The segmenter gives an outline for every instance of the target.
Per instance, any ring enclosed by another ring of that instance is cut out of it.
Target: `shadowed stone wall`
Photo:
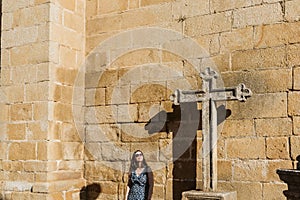
[[[93,54],[94,49],[106,40],[133,28],[159,27],[176,31],[193,39],[205,52],[198,57],[200,67],[215,65],[226,87],[234,86],[242,82],[253,91],[253,95],[246,103],[228,102],[225,108],[231,111],[226,121],[219,125],[218,152],[218,186],[220,190],[237,191],[238,199],[257,200],[284,199],[282,192],[286,187],[275,173],[277,168],[295,168],[295,159],[300,153],[300,21],[299,0],[253,0],[249,1],[231,0],[88,0],[2,0],[1,70],[0,95],[0,199],[83,199],[89,197],[95,199],[123,199],[126,191],[127,174],[131,153],[138,148],[144,151],[147,161],[154,170],[155,180],[153,199],[179,199],[182,191],[200,187],[201,178],[201,160],[201,126],[197,132],[192,129],[185,135],[176,134],[181,123],[193,126],[196,114],[192,112],[183,118],[169,100],[174,88],[184,89],[187,82],[190,89],[201,89],[201,80],[196,69],[189,60],[173,53],[157,48],[136,49],[122,54],[112,63],[104,62],[132,43],[133,39],[142,43],[148,38],[159,41],[159,35],[136,35],[130,40],[125,36],[116,42],[118,48],[111,48],[109,54]],[[79,69],[83,69],[85,81],[80,87],[86,89],[76,98],[85,100],[74,103],[74,88]],[[74,108],[78,104],[85,107],[83,131],[76,126],[74,118]],[[176,138],[183,142],[192,138],[192,142],[172,164],[167,160],[181,148],[181,142],[174,142],[170,149],[164,150]],[[147,130],[147,124],[156,120],[158,128]],[[189,51],[178,45],[174,45],[173,52]],[[182,42],[184,38],[178,38],[171,45]],[[99,126],[105,135],[99,135]],[[158,123],[167,119],[166,125]],[[156,66],[167,66],[162,69]]]
[[[193,38],[202,47],[207,51],[208,55],[200,58],[202,66],[209,65],[213,62],[219,70],[226,87],[234,86],[242,82],[253,91],[254,95],[246,103],[228,102],[225,108],[230,110],[231,114],[226,120],[219,134],[218,147],[218,174],[220,190],[237,190],[238,199],[284,199],[282,192],[287,186],[281,182],[276,174],[276,168],[293,168],[295,158],[299,153],[299,129],[298,125],[300,112],[299,101],[299,47],[300,38],[298,34],[300,30],[299,17],[299,1],[265,1],[261,0],[249,1],[240,1],[202,0],[198,1],[182,0],[136,0],[107,2],[99,0],[92,0],[87,2],[86,29],[86,50],[87,54],[102,41],[126,30],[139,27],[159,27],[174,30]],[[96,89],[101,97],[98,104],[103,112],[110,107],[111,92],[115,86],[117,80],[133,67],[146,63],[161,63],[170,66],[172,71],[175,67],[181,74],[181,78],[195,81],[195,87],[200,88],[201,79],[196,82],[196,73],[189,74],[185,60],[175,56],[171,57],[164,51],[156,51],[152,49],[128,53],[117,60],[114,67],[106,68],[105,75],[100,77],[106,81],[98,85]],[[122,91],[131,95],[130,102],[118,102],[130,105],[132,116],[132,121],[127,123],[141,124],[150,120],[149,109],[153,104],[160,104],[168,113],[173,111],[167,96],[172,92],[168,88],[168,81],[177,81],[179,77],[166,81],[166,88],[154,85],[141,88],[132,93],[133,84],[129,82],[123,86]],[[127,177],[114,171],[103,176],[98,176],[102,161],[87,161],[86,179],[103,184],[103,198],[116,198],[116,192],[122,200],[126,185],[119,182]],[[184,187],[176,188],[176,179],[172,163],[165,168],[154,172],[155,176],[154,199],[179,199],[178,192]],[[112,132],[116,141],[132,151],[138,148],[151,148],[159,150],[164,143],[172,136],[162,132],[148,141],[138,141],[134,138],[128,138],[121,127]],[[188,182],[195,177],[187,174],[192,170],[189,166],[194,163],[192,145],[187,156],[180,158],[191,164],[189,165],[176,165],[176,169],[182,166],[181,173],[187,175],[181,179],[188,190]],[[142,69],[141,75],[134,76],[132,80],[139,79],[151,72]],[[197,155],[198,170],[201,171],[201,155]],[[149,158],[153,162],[161,162],[161,157]],[[94,75],[87,73],[88,80],[92,80]],[[104,122],[104,124],[114,124],[114,120]],[[197,138],[201,143],[201,129]],[[121,125],[123,120],[119,118],[116,123]],[[197,180],[201,181],[201,174],[197,174]],[[110,189],[105,191],[105,185],[110,185]],[[121,109],[118,103],[114,109]],[[177,88],[181,88],[179,80]],[[168,74],[163,75],[169,78]]]

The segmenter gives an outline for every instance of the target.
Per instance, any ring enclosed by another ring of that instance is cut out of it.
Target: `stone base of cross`
[[[203,82],[202,86],[202,90],[199,91],[195,90],[185,91],[177,89],[174,94],[170,97],[175,105],[179,105],[180,103],[197,102],[202,102],[202,162],[203,184],[203,191],[217,191],[217,124],[217,112],[216,101],[226,101],[230,100],[247,101],[245,100],[253,94],[250,89],[246,88],[244,84],[240,84],[236,87],[232,88],[216,88],[216,79],[218,78],[218,74],[210,68],[208,66],[205,71],[200,74]]]

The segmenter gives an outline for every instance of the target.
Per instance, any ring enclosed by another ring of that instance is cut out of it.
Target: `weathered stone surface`
[[[119,57],[112,63],[112,67],[117,66],[130,66],[132,67],[128,69],[135,69],[131,66],[146,64],[144,63],[159,63],[160,61],[160,53],[158,50],[152,49],[147,49],[143,50],[137,50],[129,52]]]
[[[84,164],[82,160],[64,160],[66,161],[61,161],[59,164],[58,169],[61,170],[66,170],[77,171],[81,171],[83,168],[83,164]],[[49,167],[49,166],[48,164],[48,168],[52,169]],[[54,166],[57,168],[57,165]],[[54,170],[50,170],[52,171]]]
[[[85,7],[86,5],[86,10],[90,11],[86,13],[86,18],[89,20],[87,20],[88,22],[91,17],[92,19],[92,17],[97,15],[98,7],[98,3],[97,5],[98,1],[96,0],[89,0],[91,1],[86,1]]]
[[[265,158],[265,142],[264,138],[241,138],[239,139],[227,139],[226,142],[226,148],[227,156],[230,158],[253,159],[257,159],[261,158],[261,159]]]
[[[33,160],[37,158],[36,151],[36,143],[28,142],[18,142],[20,143],[15,142],[15,143],[10,144],[9,149],[9,153],[8,158],[11,160]],[[23,153],[26,152],[25,154]]]
[[[24,140],[26,137],[26,124],[22,123],[23,124],[9,124],[7,125],[7,129],[8,139],[11,140]]]
[[[277,136],[287,136],[292,135],[293,126],[291,125],[293,124],[290,118],[276,118],[272,119],[256,119],[255,122],[255,130],[258,136],[270,136],[272,137]]]
[[[295,135],[300,135],[300,117],[294,116],[293,119],[293,130]]]
[[[129,152],[129,144],[117,143],[111,142],[107,142],[109,143],[103,143],[101,146],[101,154],[104,161],[127,161],[131,158],[129,158],[129,154],[126,152]]]
[[[68,47],[63,47],[63,46],[59,48],[59,53],[60,65],[61,65],[68,68],[73,68],[75,67],[77,63],[76,62],[76,50],[74,50]]]
[[[221,133],[222,137],[232,137],[249,136],[253,136],[255,135],[254,128],[254,124],[252,120],[226,120],[224,123],[224,125]]]
[[[11,198],[14,199],[19,199],[30,200],[30,193],[18,192],[14,192],[11,194]]]
[[[65,160],[78,160],[83,159],[83,152],[84,148],[83,143],[79,142],[63,142],[62,146],[63,158]]]
[[[55,68],[55,77],[57,81],[63,84],[67,85],[71,85],[73,86],[75,80],[78,73],[78,70],[74,69],[75,68],[65,67],[59,67]]]
[[[208,52],[212,55],[218,54],[220,51],[220,43],[219,34],[212,34],[208,35],[204,35],[196,38],[196,39],[200,46],[202,48]],[[186,64],[188,63],[183,63]]]
[[[1,52],[1,66],[3,67],[2,69],[4,69],[4,68],[5,66],[6,67],[10,65],[10,57],[9,50],[3,49]],[[8,70],[7,68],[6,71]]]
[[[171,2],[175,0],[142,0],[141,2],[141,6],[145,6],[158,4],[162,3]]]
[[[194,1],[192,0],[188,0],[186,1],[175,1],[172,5],[173,18],[179,22],[183,19],[201,15],[208,14],[209,12],[209,2],[205,0]]]
[[[4,99],[0,99],[3,101],[7,101],[17,103],[22,103],[20,102],[24,101],[24,93],[25,95],[24,86],[22,85],[18,85],[16,86],[10,86],[3,88],[3,91],[5,91],[5,97],[3,97],[3,98],[6,98]],[[2,94],[1,97],[2,98],[2,97]]]
[[[287,49],[287,59],[289,66],[295,66],[299,65],[300,61],[300,59],[298,55],[299,55],[300,51],[300,44],[295,44],[293,45],[289,45]]]
[[[120,122],[134,122],[138,120],[138,108],[136,104],[130,104],[128,105],[119,105],[117,109],[117,116],[118,114],[117,121]]]
[[[299,16],[300,10],[300,9],[298,5],[299,5],[299,0],[292,0],[294,1],[289,1],[285,3],[285,18],[289,20],[290,21],[296,21],[300,19],[300,14]]]
[[[82,50],[82,42],[81,42],[83,38],[81,37],[83,36],[82,33],[73,32],[75,31],[58,24],[52,23],[51,25],[50,40],[54,42],[58,42],[59,44],[71,47],[73,47],[73,49]],[[57,50],[53,52],[51,50],[51,53],[58,53],[58,51]],[[55,49],[57,49],[58,48],[56,46]]]
[[[86,163],[87,171],[86,169],[87,176],[94,179],[96,181],[113,181],[117,182],[122,180],[122,177],[123,175],[121,171],[115,170],[109,167],[104,163],[98,162],[90,162],[90,161]]]
[[[98,88],[96,89],[87,89],[86,92],[85,97],[85,101],[87,106],[96,105],[105,105],[105,88]]]
[[[84,186],[84,180],[82,179],[71,179],[71,180],[53,181],[48,183],[46,182],[38,182],[33,185],[32,190],[35,193],[54,193],[56,192],[69,190],[72,188],[80,188]]]
[[[265,118],[287,117],[287,97],[286,93],[270,93],[268,94],[254,95],[244,103],[236,102],[227,102],[227,109],[231,109],[231,114],[228,119],[242,119]]]
[[[27,84],[25,88],[25,101],[31,102],[32,101],[47,101],[49,95],[47,91],[48,91],[48,82],[40,82],[42,83],[34,84]]]
[[[23,171],[23,162],[19,161],[3,161],[2,165],[3,169],[3,170],[12,172],[17,171]]]
[[[232,69],[235,71],[239,70],[252,69],[263,68],[280,67],[284,67],[286,64],[286,51],[284,46],[279,47],[262,49],[254,49],[243,51],[238,51],[232,54]]]
[[[289,142],[287,137],[278,137],[272,138],[274,137],[270,137],[266,139],[266,154],[267,158],[272,159],[287,159],[290,157],[289,152]]]
[[[96,106],[98,107],[93,107],[87,108],[87,113],[85,118],[87,123],[112,123],[116,121],[117,119],[117,107],[115,106]]]
[[[74,11],[75,9],[75,4],[76,0],[58,0],[58,3],[64,8]]]
[[[124,12],[121,16],[121,29],[127,29],[135,27],[145,26],[147,25],[163,23],[172,20],[172,9],[171,4],[162,4],[161,5],[145,7],[140,9],[134,10],[131,11],[133,12]]]
[[[225,180],[229,181],[232,180],[233,174],[233,165],[231,161],[223,160],[218,160],[217,164],[218,168],[218,180]]]
[[[139,86],[133,86],[131,89],[131,103],[149,102],[167,100],[167,97],[168,99],[166,92],[167,92],[165,87],[164,84],[158,84],[152,83],[154,84],[146,84]]]
[[[153,197],[152,195],[153,199],[155,199],[161,200],[165,199],[165,189],[164,185],[155,185],[153,189]]]
[[[13,23],[13,27],[28,27],[37,25],[45,23],[49,18],[50,15],[49,10],[50,12],[49,4],[42,4],[40,5],[39,5],[18,10],[19,11],[14,12]]]
[[[218,185],[220,190],[225,191],[237,191],[237,199],[257,200],[262,200],[262,184],[258,182],[219,182],[219,184]]]
[[[47,120],[48,118],[48,103],[46,102],[35,102],[33,105],[33,119],[36,120]]]
[[[28,104],[23,103],[25,104],[15,104],[10,107],[10,119],[13,121],[24,121],[31,120],[32,118],[32,104],[26,103]]]
[[[221,51],[222,52],[242,50],[251,49],[253,48],[253,28],[251,27],[246,27],[248,28],[238,29],[233,30],[235,31],[229,32],[221,33],[220,41]]]
[[[294,77],[293,84],[293,89],[298,90],[300,90],[300,67],[296,67],[298,68],[294,68],[293,73]]]
[[[293,159],[296,159],[297,156],[300,155],[300,137],[298,136],[293,136],[295,137],[291,137],[290,141],[291,149],[291,155]]]
[[[54,103],[53,110],[53,116],[55,120],[67,122],[72,122],[73,117],[72,110],[72,105],[63,103]]]
[[[116,87],[109,87],[105,88],[105,104],[107,105],[114,104],[112,105],[125,104],[129,104],[130,102],[130,95],[131,97],[130,90],[130,85],[124,85],[126,86]],[[100,95],[101,97],[101,92],[103,91],[99,90],[100,94],[96,93],[96,100],[97,102]],[[100,100],[99,100],[100,102],[102,101]]]
[[[139,8],[140,4],[140,1],[138,0],[129,0],[128,10],[129,9],[134,9]]]
[[[121,18],[119,15],[115,15],[111,17],[105,17],[97,18],[90,20],[87,21],[87,26],[86,24],[87,30],[86,34],[87,33],[89,35],[93,35],[105,32],[107,32],[115,30],[119,30],[121,25]]]
[[[48,54],[49,52],[48,48],[49,42],[43,42],[39,43],[36,43],[30,44],[23,46],[17,47],[10,49],[11,58],[11,62],[12,66],[24,65],[29,64],[36,64],[46,62],[49,60]]]
[[[61,160],[63,157],[63,144],[59,142],[49,142],[47,143],[39,143],[38,146],[39,144],[38,148],[41,146],[40,151],[38,150],[38,156],[42,157],[38,159],[45,158],[41,160],[44,160],[46,157],[46,160]],[[45,146],[45,147],[42,146],[46,145]]]
[[[4,31],[2,34],[5,39],[3,42],[3,46],[4,48],[8,48],[25,45],[31,43],[32,43],[37,41],[38,33],[38,29],[35,25],[34,27],[22,28],[17,28],[12,30]]]
[[[292,116],[296,115],[300,115],[300,92],[291,92],[289,93],[288,94],[288,114]]]
[[[281,199],[285,199],[285,196],[283,195],[283,191],[287,189],[287,185],[286,184],[270,183],[265,183],[263,186],[263,198],[264,200]]]
[[[243,8],[235,11],[233,13],[233,27],[237,27],[237,28],[254,25],[267,24],[274,23],[283,20],[281,6],[278,2],[277,4],[265,4],[247,8]]]
[[[252,160],[248,161],[238,161],[233,164],[233,170],[234,174],[233,175],[233,180],[240,181],[262,181],[266,179],[266,162],[262,161]]]
[[[227,31],[231,29],[231,13],[227,12],[222,12],[224,13],[219,13],[211,15],[198,16],[186,19],[186,24],[185,31],[188,36],[195,37],[207,34],[209,34]]]
[[[23,167],[24,165],[24,170],[28,172],[42,172],[53,171],[57,170],[57,163],[55,162],[39,161],[25,161]]]
[[[84,28],[84,18],[82,16],[78,15],[75,14],[67,11],[66,10],[63,14],[64,18],[63,17],[64,21],[65,22],[63,22],[65,26],[74,30],[75,31],[79,32],[83,32]],[[78,23],[73,23],[76,21]]]
[[[93,84],[95,84],[94,87],[104,87],[113,86],[117,85],[118,77],[118,71],[114,69],[107,69],[109,70],[105,70],[103,73],[99,74],[97,72],[96,75],[98,74],[98,78],[97,76],[94,77],[97,78]],[[95,75],[90,74],[93,76]]]
[[[28,6],[29,6],[30,2],[31,1],[28,0],[24,1],[20,1],[13,3],[15,2],[8,1],[4,1],[2,7],[3,5],[3,10],[5,10],[7,12],[12,12],[19,9],[24,8]]]
[[[62,124],[61,135],[61,141],[66,142],[82,142],[83,139],[79,137],[82,135],[79,135],[78,130],[75,124],[71,123],[64,123]]]
[[[99,6],[98,13],[99,14],[101,15],[110,13],[119,12],[125,11],[127,9],[128,3],[127,1],[118,0],[111,2],[110,2],[103,0],[99,0],[98,3]]]
[[[227,0],[223,1],[217,0],[213,0],[211,3],[211,11],[214,12],[218,12],[228,10],[239,9],[237,8],[247,7],[251,5],[251,2],[239,0],[233,1]]]
[[[106,124],[102,125],[91,125],[87,126],[86,131],[86,136],[85,140],[88,142],[102,142],[117,141],[119,137],[119,128],[121,128],[117,125],[111,124]]]
[[[299,42],[299,37],[296,36],[296,32],[299,32],[300,26],[299,27],[299,22],[294,22],[296,23],[275,24],[267,25],[263,25],[255,27],[254,32],[254,46],[260,48],[273,47],[285,44],[294,43]]]

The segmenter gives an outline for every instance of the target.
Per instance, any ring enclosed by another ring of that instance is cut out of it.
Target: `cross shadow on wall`
[[[98,183],[94,183],[89,185],[88,185],[84,187],[80,190],[80,200],[96,200],[100,194],[101,192],[101,188],[99,184]]]
[[[181,195],[184,191],[196,189],[196,170],[197,164],[196,160],[197,152],[196,154],[197,149],[196,136],[197,130],[201,130],[202,124],[202,120],[201,116],[203,111],[197,109],[197,103],[184,103],[179,106],[173,105],[173,112],[169,113],[162,111],[157,114],[151,118],[145,126],[145,128],[149,134],[154,134],[160,132],[166,132],[168,133],[173,132],[172,161],[173,159],[173,169],[172,173],[173,177],[173,200],[181,200],[182,196]],[[218,114],[218,125],[222,122],[231,114],[231,110],[226,110],[224,105],[222,105],[217,108]]]

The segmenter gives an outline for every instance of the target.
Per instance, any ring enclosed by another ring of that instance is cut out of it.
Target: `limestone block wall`
[[[242,82],[253,91],[253,95],[246,103],[234,102],[226,102],[226,109],[230,110],[230,115],[220,126],[218,142],[218,189],[223,190],[237,190],[238,199],[284,199],[282,192],[287,186],[281,182],[276,174],[277,168],[293,168],[295,159],[299,152],[299,117],[300,113],[299,101],[300,77],[299,73],[300,21],[298,0],[281,1],[275,0],[232,1],[216,0],[137,0],[119,1],[89,0],[86,5],[86,55],[88,60],[101,61],[94,65],[88,65],[86,71],[86,146],[91,146],[90,155],[85,160],[85,176],[88,184],[99,183],[101,190],[98,199],[122,199],[125,192],[127,178],[128,162],[133,151],[139,149],[149,152],[158,152],[155,156],[149,154],[147,158],[152,166],[165,162],[162,149],[177,135],[173,125],[185,121],[179,118],[173,120],[173,124],[159,133],[142,137],[148,131],[136,133],[135,128],[139,126],[143,128],[159,111],[176,112],[169,100],[173,85],[180,89],[184,88],[183,80],[188,80],[192,89],[201,88],[201,80],[189,60],[157,48],[149,48],[126,52],[111,63],[107,62],[110,57],[122,51],[122,47],[130,49],[129,45],[134,41],[144,42],[147,37],[157,41],[157,35],[133,35],[131,40],[120,39],[115,41],[118,45],[111,47],[109,54],[93,53],[96,48],[103,42],[134,28],[143,28],[156,27],[174,30],[194,40],[207,52],[198,57],[200,67],[215,65],[219,71],[225,87],[234,86]],[[188,149],[178,160],[154,171],[155,176],[154,199],[180,199],[181,191],[201,187],[201,144],[196,146],[195,141],[201,141],[201,129],[193,142]],[[167,73],[161,68],[147,68],[147,66],[157,64],[167,66],[171,72]],[[108,135],[104,138],[98,137],[99,129]],[[114,96],[117,87],[122,99]],[[140,69],[139,73],[135,71],[133,77],[128,77],[134,69]],[[107,163],[114,163],[116,167],[109,168]],[[172,76],[172,71],[178,71],[177,76]],[[156,80],[148,78],[155,73]],[[178,51],[178,45],[171,50]],[[100,153],[92,153],[96,148]],[[180,147],[174,146],[172,152]],[[138,135],[127,134],[134,132]]]
[[[84,57],[84,22],[85,2],[80,0],[56,1],[25,0],[11,1],[2,0],[1,70],[1,81],[0,85],[1,91],[1,138],[0,146],[1,151],[0,172],[1,199],[79,199],[79,190],[84,186],[83,173],[83,145],[77,134],[72,118],[72,86],[78,69]],[[79,24],[73,24],[75,19]]]
[[[219,190],[237,190],[238,199],[283,199],[282,191],[287,188],[279,179],[275,172],[279,168],[294,168],[296,156],[300,154],[300,66],[299,61],[300,43],[299,0],[254,0],[248,1],[230,0],[111,0],[20,0],[14,1],[2,0],[0,98],[0,199],[76,199],[83,198],[112,199],[123,199],[126,189],[127,173],[132,152],[140,148],[154,171],[155,179],[153,199],[180,199],[182,191],[201,187],[201,126],[197,130],[201,105],[173,107],[169,97],[175,88],[184,89],[201,89],[199,73],[205,66],[213,66],[218,70],[225,87],[234,86],[242,82],[252,89],[253,95],[246,103],[230,102],[224,104],[229,113],[227,119],[220,124],[218,143]],[[86,185],[87,193],[78,194]],[[195,51],[194,44],[200,46],[200,51]],[[180,134],[181,127],[185,127],[185,134]],[[157,32],[151,32],[150,27],[156,27]],[[142,32],[129,32],[135,28]],[[164,29],[178,31],[173,34]],[[82,105],[86,108],[82,114]],[[84,80],[77,75],[84,75]]]

